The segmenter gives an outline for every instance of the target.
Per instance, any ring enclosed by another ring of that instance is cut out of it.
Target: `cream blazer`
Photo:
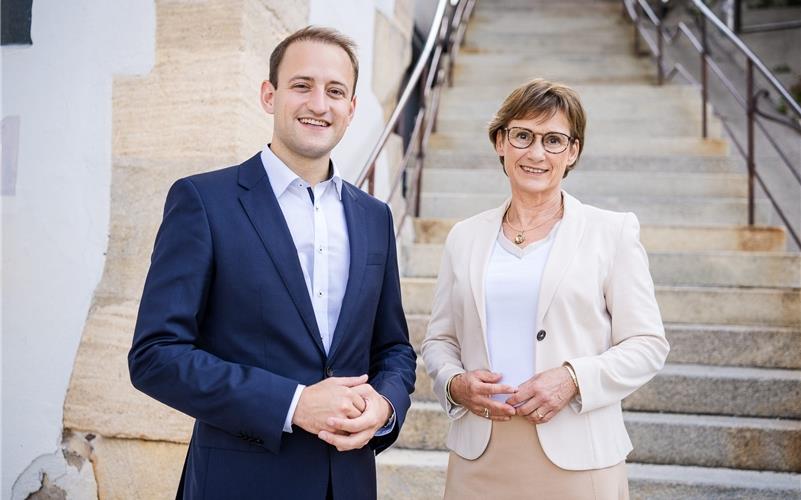
[[[621,400],[651,379],[662,367],[669,351],[649,269],[647,255],[639,240],[639,224],[633,213],[618,213],[591,207],[564,192],[564,214],[543,273],[538,304],[537,327],[532,336],[544,329],[545,337],[536,343],[535,364],[538,373],[570,362],[576,373],[581,394],[547,423],[536,426],[543,451],[555,465],[568,470],[584,470],[608,467],[623,461],[633,448],[623,422]],[[499,233],[502,217],[509,203],[508,199],[502,206],[479,214],[456,224],[447,237],[443,254],[430,322],[422,348],[422,355],[436,395],[451,420],[447,441],[447,447],[466,459],[476,459],[483,453],[489,441],[492,422],[446,401],[445,384],[454,374],[477,369],[491,369],[486,338],[485,277],[491,251]]]

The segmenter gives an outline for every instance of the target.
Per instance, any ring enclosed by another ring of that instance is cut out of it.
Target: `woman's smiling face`
[[[513,194],[540,195],[551,195],[561,190],[561,183],[567,167],[576,161],[579,151],[579,145],[577,140],[570,141],[566,149],[560,153],[550,153],[543,148],[542,136],[554,131],[571,137],[569,121],[561,110],[549,117],[545,116],[527,119],[513,119],[507,125],[507,130],[497,134],[495,147],[498,155],[503,157],[504,169],[509,178]],[[525,129],[535,134],[534,140],[527,148],[521,149],[514,147],[508,139],[509,129],[516,128]]]

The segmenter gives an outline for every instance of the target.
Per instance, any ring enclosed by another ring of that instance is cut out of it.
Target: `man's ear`
[[[269,80],[264,80],[261,86],[260,99],[260,103],[265,112],[269,114],[274,114],[274,106],[275,88]]]
[[[355,113],[355,112],[357,101],[357,100],[355,93],[350,101],[350,107],[348,115],[348,123],[349,125],[352,120]]]

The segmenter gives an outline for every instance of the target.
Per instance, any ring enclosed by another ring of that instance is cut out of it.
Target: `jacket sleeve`
[[[574,409],[583,413],[618,402],[652,379],[663,366],[669,350],[649,268],[647,255],[639,239],[639,224],[635,215],[627,212],[624,217],[614,259],[603,288],[607,310],[611,318],[611,347],[600,355],[583,357],[567,360],[575,370],[580,390],[580,396],[574,400]]]
[[[394,428],[387,434],[373,437],[368,445],[378,454],[391,445],[397,438],[411,403],[410,395],[414,390],[416,374],[416,355],[409,341],[408,329],[402,305],[401,292],[393,219],[390,208],[386,206],[388,248],[387,257],[379,301],[376,312],[370,356],[369,382],[377,392],[389,400],[394,408],[396,420]]]
[[[461,406],[453,405],[447,400],[446,391],[446,384],[450,378],[465,371],[461,359],[461,348],[453,322],[452,302],[453,298],[454,272],[451,257],[452,238],[454,233],[452,229],[446,242],[438,275],[431,317],[426,335],[422,345],[422,354],[428,374],[433,382],[433,392],[446,412],[449,418],[454,420],[462,417],[467,413],[467,409]]]
[[[132,346],[128,358],[131,381],[136,388],[163,403],[201,421],[276,452],[280,445],[284,420],[295,390],[297,382],[262,369],[223,360],[198,347],[205,306],[214,274],[214,254],[212,237],[203,200],[191,179],[182,179],[175,183],[168,194],[162,223],[158,232],[140,305]]]

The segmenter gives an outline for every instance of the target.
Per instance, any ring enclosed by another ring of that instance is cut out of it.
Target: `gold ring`
[[[490,418],[490,413],[488,409],[489,408],[484,408],[483,414],[484,418]]]
[[[538,419],[542,420],[544,417],[544,416],[540,414],[538,410],[536,410],[535,413],[538,418]]]

